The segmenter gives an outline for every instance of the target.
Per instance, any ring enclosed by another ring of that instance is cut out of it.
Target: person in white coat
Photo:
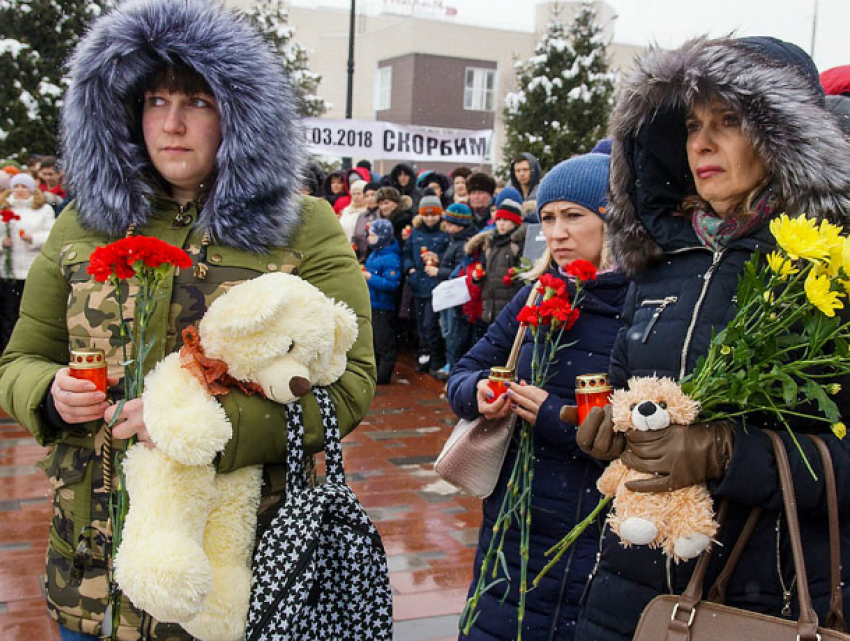
[[[45,202],[43,194],[37,187],[35,181],[29,174],[20,173],[11,178],[10,189],[0,194],[0,209],[3,213],[2,240],[2,252],[0,266],[0,351],[4,350],[17,320],[24,283],[31,266],[47,238],[55,220],[54,209]]]

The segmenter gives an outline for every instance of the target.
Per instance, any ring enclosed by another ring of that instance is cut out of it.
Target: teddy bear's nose
[[[296,376],[292,378],[289,384],[290,389],[293,395],[300,398],[310,392],[312,386],[309,380],[305,378]]]
[[[650,416],[655,413],[657,408],[655,403],[649,401],[645,401],[638,405],[637,409],[640,414],[644,416]]]

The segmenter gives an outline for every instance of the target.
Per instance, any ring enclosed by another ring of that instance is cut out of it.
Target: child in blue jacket
[[[420,201],[418,214],[413,220],[413,231],[402,249],[403,267],[414,295],[414,309],[420,348],[418,371],[429,371],[433,374],[439,371],[445,363],[445,351],[439,325],[439,317],[433,310],[431,302],[432,291],[440,281],[438,274],[440,259],[451,241],[449,235],[441,229],[443,210],[440,200],[435,196],[425,196]]]
[[[371,222],[367,239],[370,252],[363,266],[363,271],[369,290],[371,301],[374,351],[376,360],[378,384],[390,384],[397,355],[394,325],[396,300],[396,294],[401,282],[401,252],[398,243],[395,239],[392,223],[385,219],[379,219]]]

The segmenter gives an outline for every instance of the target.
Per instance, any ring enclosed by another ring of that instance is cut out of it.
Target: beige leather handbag
[[[471,421],[460,419],[443,447],[434,464],[434,469],[441,478],[470,495],[484,499],[492,493],[498,481],[513,431],[516,415],[512,413],[501,419],[487,419],[481,416]],[[525,332],[526,324],[520,323],[507,363],[505,367],[515,372],[519,352]],[[528,298],[526,305],[533,305],[538,295],[536,282]]]

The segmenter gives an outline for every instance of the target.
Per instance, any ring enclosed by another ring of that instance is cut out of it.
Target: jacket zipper
[[[289,575],[285,584],[277,594],[274,600],[266,610],[257,625],[255,626],[254,631],[248,641],[256,641],[259,635],[263,633],[266,625],[271,618],[280,602],[287,593],[309,562],[318,546],[318,537],[315,537],[309,544],[300,557],[296,566]]]
[[[713,254],[712,262],[703,277],[703,284],[698,298],[694,308],[691,320],[689,324],[683,345],[681,355],[679,379],[683,378],[686,373],[687,356],[691,342],[696,323],[698,317],[714,273],[726,250],[722,250]]]
[[[646,343],[652,330],[664,311],[669,305],[678,301],[678,296],[669,296],[662,299],[646,300],[641,303],[641,307],[652,305],[658,305],[643,334],[641,340],[642,343]]]

